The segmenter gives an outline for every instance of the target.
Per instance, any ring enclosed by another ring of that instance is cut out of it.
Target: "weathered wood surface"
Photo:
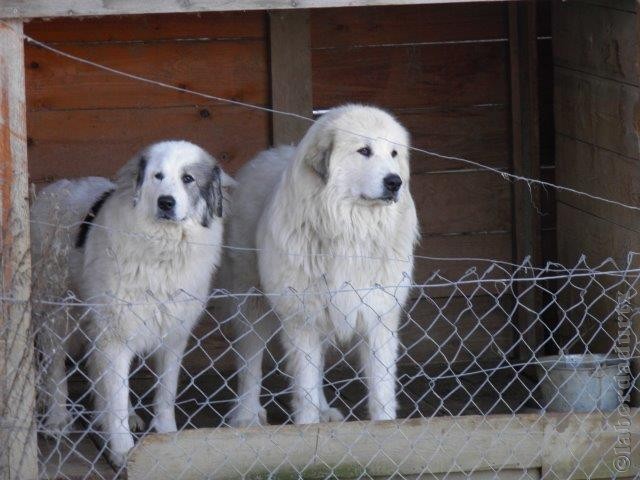
[[[0,24],[0,227],[1,257],[0,282],[2,296],[0,318],[0,477],[4,480],[33,480],[38,476],[35,424],[34,350],[30,327],[30,252],[25,98],[24,59],[21,21],[10,21],[6,24]]]
[[[506,39],[508,34],[506,10],[502,3],[478,3],[476,4],[453,4],[433,5],[428,7],[429,15],[424,15],[425,7],[421,6],[356,8],[324,9],[313,11],[311,17],[312,45],[316,49],[343,47],[348,48],[378,45],[420,44],[429,42],[438,43],[475,40],[491,40]]]
[[[86,43],[91,42],[129,42],[183,40],[201,41],[250,39],[259,40],[266,36],[267,26],[264,12],[244,11],[242,12],[222,12],[183,14],[177,15],[150,14],[142,16],[117,16],[78,18],[73,17],[50,19],[34,19],[25,25],[25,33],[39,41],[54,44],[61,49],[68,42]]]
[[[395,114],[401,122],[411,133],[411,142],[414,147],[446,155],[452,155],[497,168],[507,168],[510,160],[510,139],[508,130],[509,116],[508,106],[504,104],[478,105],[459,108],[444,106],[430,108],[394,109]],[[453,170],[474,170],[479,167],[460,161],[442,159],[432,155],[414,151],[410,153],[412,175],[429,172]]]
[[[559,160],[556,171],[557,178],[562,185],[608,199],[630,205],[636,206],[640,197],[640,171],[638,161],[603,148],[558,134],[556,138],[556,150]],[[588,197],[560,191],[556,193],[557,199],[568,205],[589,213],[607,223],[624,227],[640,232],[640,212],[619,206],[606,203]]]
[[[636,112],[639,99],[638,88],[628,84],[600,78],[596,76],[572,71],[560,66],[555,66],[555,123],[557,132],[576,139],[599,146],[634,159],[638,158],[638,133],[636,129]]]
[[[453,470],[466,471],[487,469],[502,462],[504,467],[526,468],[540,463],[537,447],[543,436],[543,427],[528,421],[526,429],[515,425],[511,418],[501,417],[488,418],[469,416],[456,419],[442,418],[408,420],[397,422],[353,422],[335,425],[328,424],[247,429],[191,430],[178,435],[147,437],[136,449],[128,465],[129,478],[135,479],[156,477],[194,479],[212,475],[221,480],[235,478],[239,472],[258,473],[276,472],[293,474],[297,471],[319,475],[333,471],[340,477],[353,478],[366,471],[368,475],[416,474],[426,470],[432,473],[443,473]],[[502,435],[498,438],[494,431],[501,431]],[[190,463],[185,462],[186,455],[190,456]],[[518,443],[522,448],[513,448]]]
[[[511,97],[512,167],[514,174],[527,178],[540,179],[540,144],[538,78],[538,50],[536,8],[535,2],[529,1],[509,4],[509,41]],[[541,195],[539,188],[533,188],[525,182],[514,182],[512,186],[512,213],[514,262],[519,263],[529,258],[533,265],[540,265],[542,260],[541,223],[539,208]],[[541,293],[533,290],[521,296],[519,301],[530,310],[521,310],[516,320],[517,332],[516,337],[522,339],[517,352],[523,360],[529,359],[539,347],[543,340],[543,327],[537,322],[535,311],[539,311],[542,302]],[[516,285],[516,293],[521,293],[521,288]]]
[[[640,84],[636,60],[638,43],[635,33],[636,27],[636,17],[628,12],[589,4],[580,5],[580,9],[570,2],[552,2],[555,18],[553,43],[554,51],[554,61],[556,65],[589,73],[602,77],[636,85]]]
[[[29,145],[31,181],[39,187],[57,179],[90,175],[113,176],[118,169],[143,146],[152,142],[173,138],[185,139],[200,145],[217,158],[228,173],[233,174],[250,158],[269,144],[270,117],[266,112],[247,110],[240,107],[203,103],[187,106],[165,107],[149,109],[95,109],[64,111],[32,111],[29,115]]]
[[[478,416],[444,417],[386,422],[355,422],[299,426],[277,426],[241,429],[205,429],[185,431],[178,434],[147,436],[135,449],[128,463],[129,479],[167,478],[201,479],[210,476],[221,479],[234,478],[244,473],[261,474],[276,472],[287,474],[323,475],[332,472],[341,478],[355,478],[364,473],[370,476],[412,475],[427,472],[432,475],[451,472],[473,472],[539,468],[550,478],[611,478],[612,446],[619,434],[615,427],[618,414],[522,414],[515,416]],[[633,451],[639,447],[640,428],[632,422],[630,438]],[[626,475],[632,476],[640,471],[640,465],[635,454]],[[632,410],[633,419],[638,415],[638,410]]]
[[[68,53],[129,73],[183,88],[219,97],[264,105],[268,104],[268,70],[264,39],[245,40],[163,41],[135,42],[75,43],[65,44],[61,49]],[[96,108],[151,108],[211,103],[209,99],[120,76],[107,71],[62,57],[36,46],[27,46],[27,88],[29,92],[28,105],[29,110],[72,110]]]
[[[201,145],[217,157],[228,172],[232,173],[270,142],[270,116],[265,112],[234,106],[120,77],[58,56],[39,48],[27,46],[28,128],[31,180],[39,185],[61,178],[94,175],[110,176],[139,149],[148,143],[169,138],[183,138]],[[34,37],[53,43],[60,49],[86,55],[93,60],[154,79],[215,95],[266,105],[270,102],[266,15],[262,12],[247,12],[176,16],[113,17],[35,21],[27,25],[27,32]]]
[[[572,3],[579,3],[595,5],[607,8],[618,10],[625,12],[632,13],[636,13],[637,9],[637,0],[572,0]]]
[[[315,108],[326,108],[343,102],[358,102],[373,103],[390,109],[440,106],[444,105],[465,107],[470,105],[503,103],[507,101],[508,89],[507,67],[508,63],[506,42],[457,43],[440,45],[386,46],[375,46],[364,48],[315,49],[313,45],[312,58]]]
[[[308,8],[358,6],[431,4],[477,2],[489,2],[498,0],[298,0],[294,2],[290,0],[191,0],[187,2],[179,0],[158,0],[151,2],[144,0],[125,0],[117,2],[106,2],[99,0],[60,0],[53,2],[46,0],[31,0],[27,3],[23,0],[5,0],[0,6],[0,18],[25,18],[111,15],[163,13],[198,12],[241,10],[307,9]]]
[[[581,325],[582,340],[574,344],[573,352],[581,352],[588,347],[590,351],[601,353],[609,353],[614,345],[614,340],[620,334],[616,309],[617,294],[632,293],[631,303],[637,308],[640,300],[635,292],[638,286],[634,275],[628,275],[623,284],[620,277],[600,277],[597,282],[591,281],[589,285],[583,282],[584,291],[577,289],[561,293],[559,303],[565,312],[572,312],[565,318],[563,327],[557,332],[562,338],[556,338],[559,345],[564,345],[569,341],[576,338],[577,333],[575,325]],[[558,256],[567,265],[575,265],[582,255],[586,256],[588,265],[593,268],[610,257],[615,261],[618,268],[640,268],[640,259],[636,254],[634,263],[629,265],[627,259],[629,252],[640,252],[640,229],[616,224],[608,219],[598,217],[590,213],[558,201]],[[587,310],[589,320],[585,321],[581,316]],[[608,269],[614,269],[616,265],[608,264]],[[609,289],[605,296],[603,286]]]
[[[277,111],[291,113],[311,119],[313,110],[312,98],[311,60],[309,15],[308,11],[274,11],[269,13],[270,29],[270,48],[271,92],[272,108]],[[312,123],[303,119],[281,114],[274,113],[272,117],[272,144],[277,145],[298,144]]]
[[[631,205],[638,205],[638,161],[640,157],[637,114],[640,98],[637,62],[640,42],[636,10],[637,2],[626,0],[615,1],[585,0],[554,3],[555,122],[557,135],[557,180],[559,184]],[[594,266],[610,256],[625,267],[628,253],[640,251],[638,212],[584,197],[561,192],[558,197],[558,259],[566,265],[574,263],[583,253]],[[582,294],[593,302],[588,313],[604,324],[606,330],[592,339],[585,331],[579,349],[586,344],[594,351],[608,352],[619,334],[614,302],[603,297],[600,285],[593,284]],[[559,330],[567,338],[575,337],[575,327]],[[569,297],[562,300],[575,305],[581,299]],[[603,279],[607,285],[615,287],[614,279]],[[640,362],[634,361],[635,376],[640,368]],[[637,306],[639,301],[636,295],[631,302]],[[620,294],[628,287],[619,285]]]
[[[423,235],[475,232],[489,232],[510,230],[511,224],[509,201],[510,187],[501,176],[488,172],[466,171],[436,175],[421,174],[413,176],[411,180],[411,188],[414,200],[419,207],[418,217]]]

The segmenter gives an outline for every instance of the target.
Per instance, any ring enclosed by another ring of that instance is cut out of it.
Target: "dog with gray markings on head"
[[[129,423],[140,424],[140,418],[130,414],[128,378],[133,356],[151,354],[158,378],[154,401],[154,416],[151,426],[158,432],[176,431],[174,407],[180,364],[192,328],[204,310],[212,278],[220,262],[223,234],[223,216],[227,208],[223,191],[235,183],[218,165],[214,158],[198,146],[185,141],[166,141],[150,145],[118,171],[116,183],[97,177],[59,181],[41,190],[32,207],[32,247],[35,271],[34,294],[37,298],[63,298],[69,290],[84,306],[74,306],[75,325],[59,310],[37,306],[34,312],[38,348],[43,361],[41,388],[46,406],[46,427],[60,430],[72,422],[66,406],[67,392],[65,358],[77,356],[84,346],[94,395],[96,419],[107,437],[109,458],[116,465],[123,465],[128,451],[134,444]],[[63,228],[77,223],[82,222],[79,228]]]
[[[373,420],[395,419],[397,405],[395,390],[398,342],[397,333],[402,308],[407,300],[413,267],[413,248],[419,238],[416,211],[409,189],[408,133],[393,116],[375,107],[356,105],[348,105],[328,111],[311,127],[297,147],[280,147],[262,153],[242,168],[236,177],[238,184],[232,197],[234,208],[226,230],[227,244],[238,249],[226,250],[220,272],[219,285],[234,292],[245,292],[257,287],[265,296],[250,296],[243,301],[234,317],[239,365],[237,402],[226,422],[235,426],[266,423],[266,412],[260,403],[263,352],[268,341],[278,334],[284,349],[288,373],[292,376],[293,420],[298,424],[340,420],[344,417],[339,410],[330,406],[323,392],[324,351],[335,342],[357,341],[368,388],[368,410]]]

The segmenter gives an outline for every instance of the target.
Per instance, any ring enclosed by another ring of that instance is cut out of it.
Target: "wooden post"
[[[512,124],[512,165],[514,174],[530,178],[539,178],[540,172],[537,61],[537,42],[536,9],[535,1],[528,1],[509,3],[509,30]],[[515,182],[512,187],[512,207],[513,253],[514,261],[521,262],[529,255],[534,266],[538,266],[541,261],[541,222],[537,210],[540,204],[540,196],[539,187],[522,182]],[[522,336],[519,348],[519,354],[522,359],[531,358],[541,339],[541,318],[532,312],[525,312],[520,308],[518,319],[518,331]],[[521,297],[519,302],[534,312],[539,311],[540,297],[538,293],[532,292]],[[523,275],[531,276],[533,272],[529,271]],[[529,285],[523,285],[521,291]]]
[[[22,33],[23,25],[21,20],[11,20],[0,24],[0,222],[2,247],[1,252],[0,279],[2,290],[0,331],[0,479],[5,480],[25,480],[37,478],[37,451],[35,427],[35,403],[33,339],[30,330],[30,252],[25,97],[24,54]]]
[[[274,11],[270,13],[270,48],[272,104],[274,109],[294,113],[310,118],[312,114],[311,56],[310,51],[309,13],[305,10],[298,11]],[[297,143],[302,137],[309,127],[310,123],[298,118],[273,113],[272,122],[272,143],[276,145]]]
[[[632,355],[634,358],[631,363],[631,370],[633,381],[633,386],[631,389],[631,404],[635,407],[640,406],[640,314],[636,313],[631,316],[631,328],[635,341],[632,341]],[[636,40],[635,44],[636,52],[636,65],[640,65],[640,49],[640,0],[636,0],[635,5],[636,26],[635,33]],[[638,150],[640,153],[640,113],[636,107],[635,111],[636,115],[635,130],[639,146]],[[636,307],[640,305],[640,298],[636,295],[632,302],[633,306]],[[636,67],[636,75],[640,76],[640,68]],[[637,78],[636,82],[640,83],[640,78]]]

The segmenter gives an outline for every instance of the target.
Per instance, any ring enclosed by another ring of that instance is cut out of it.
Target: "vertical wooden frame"
[[[15,479],[25,480],[37,478],[37,451],[35,421],[35,381],[33,341],[30,325],[30,300],[31,278],[28,195],[25,94],[24,51],[22,33],[23,25],[21,20],[11,20],[0,24],[0,221],[2,249],[1,257],[2,311],[0,319],[0,388],[1,407],[0,450],[0,474],[4,480]]]
[[[538,86],[537,21],[535,1],[528,0],[521,2],[511,2],[508,7],[509,21],[509,45],[512,125],[512,166],[514,174],[529,178],[539,178],[540,172]],[[528,256],[535,267],[541,263],[541,221],[537,210],[540,204],[540,193],[538,187],[524,182],[515,182],[512,187],[513,258],[520,263]],[[517,291],[520,295],[520,302],[526,309],[520,307],[517,322],[517,332],[521,337],[518,352],[520,357],[524,359],[531,358],[542,340],[540,317],[533,313],[539,310],[541,300],[539,292],[532,291],[524,293],[529,285],[524,284]],[[527,271],[522,274],[530,277],[533,272]]]
[[[308,10],[270,11],[270,55],[272,106],[276,110],[289,112],[311,118],[312,114],[312,91],[309,14]],[[277,145],[293,144],[298,143],[311,124],[302,119],[274,113],[272,119],[272,144]]]

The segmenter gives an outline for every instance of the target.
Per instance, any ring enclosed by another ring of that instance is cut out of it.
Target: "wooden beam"
[[[0,234],[1,250],[0,280],[2,291],[0,326],[0,475],[3,480],[16,479],[35,479],[37,475],[37,452],[35,426],[35,402],[33,338],[30,329],[30,255],[26,126],[24,62],[23,40],[21,36],[23,26],[21,21],[11,20],[6,23],[0,23]]]
[[[310,118],[312,117],[312,92],[309,11],[275,11],[270,13],[270,54],[272,105],[275,110],[290,112]],[[275,113],[272,118],[273,145],[297,144],[310,126],[310,123],[298,118],[282,115]]]
[[[1,0],[0,5],[0,18],[29,18],[95,16],[158,13],[173,13],[219,11],[295,9],[334,7],[434,4],[481,2],[501,1],[499,0],[188,0],[120,0],[116,1],[92,0]]]
[[[509,34],[512,122],[512,168],[514,174],[530,178],[540,178],[539,125],[537,65],[537,25],[535,1],[528,0],[521,2],[509,2]],[[512,210],[513,252],[514,262],[521,262],[528,256],[535,267],[541,264],[541,220],[537,210],[540,208],[540,195],[539,188],[523,182],[514,182],[512,186]],[[532,291],[519,297],[520,303],[524,308],[519,308],[518,323],[518,335],[522,338],[518,350],[521,358],[526,359],[531,358],[540,344],[541,336],[541,320],[534,312],[539,311],[540,300],[538,292]],[[522,274],[526,276],[532,275],[529,271]]]
[[[535,414],[441,417],[380,422],[351,422],[297,426],[270,426],[238,429],[224,428],[186,430],[175,434],[147,435],[135,448],[130,457],[127,470],[129,480],[152,478],[159,480],[177,478],[188,480],[215,478],[220,480],[249,477],[260,478],[282,474],[282,478],[325,478],[333,475],[340,478],[395,478],[427,473],[435,475],[456,472],[495,472],[514,469],[541,469],[549,474],[543,478],[611,478],[615,444],[620,433],[616,428],[623,415],[615,412],[584,414]],[[633,409],[628,411],[630,460],[629,468],[617,478],[632,477],[639,473],[640,423],[636,421],[640,412]]]
[[[631,329],[634,334],[635,340],[632,346],[633,347],[632,354],[634,358],[631,363],[631,372],[634,379],[634,388],[632,388],[632,405],[636,407],[640,406],[640,316],[636,315],[632,315],[631,323]],[[633,5],[636,19],[634,38],[636,65],[635,73],[636,77],[640,77],[640,70],[638,67],[640,59],[640,15],[637,13],[640,12],[640,0],[636,0],[635,5]],[[640,153],[640,122],[638,122],[636,116],[636,121],[633,125],[637,136],[638,146],[638,150]],[[636,298],[631,302],[635,307],[640,303],[640,299]],[[640,78],[636,78],[636,82],[640,85]]]

